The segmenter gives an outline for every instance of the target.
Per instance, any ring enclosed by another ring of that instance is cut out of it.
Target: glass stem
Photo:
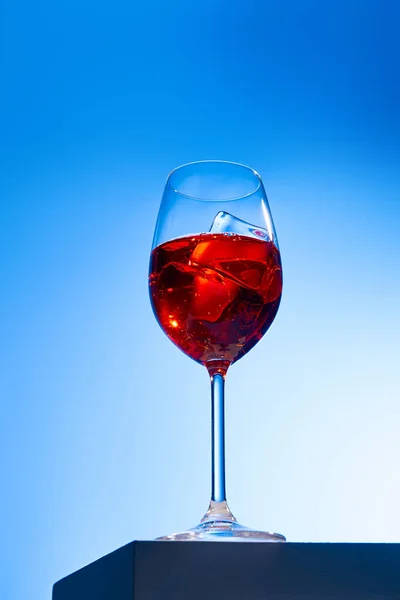
[[[219,361],[207,366],[211,380],[212,420],[211,436],[212,442],[212,472],[211,499],[208,509],[200,523],[207,524],[218,522],[227,522],[233,523],[237,522],[230,510],[226,500],[225,479],[225,439],[224,406],[224,397],[225,375],[230,363]]]
[[[226,502],[225,477],[225,442],[224,419],[224,385],[225,383],[223,375],[216,373],[211,376],[212,415],[212,489],[211,498],[212,502]]]

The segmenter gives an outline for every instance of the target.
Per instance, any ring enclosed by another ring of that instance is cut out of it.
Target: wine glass
[[[263,336],[273,322],[280,303],[282,288],[282,269],[277,239],[263,183],[257,172],[246,166],[226,161],[206,160],[180,166],[169,174],[160,206],[153,242],[149,270],[149,291],[154,314],[163,331],[174,344],[190,357],[207,368],[211,381],[212,429],[212,461],[211,500],[207,511],[200,524],[189,530],[157,538],[163,540],[210,540],[283,542],[286,538],[279,534],[249,529],[239,524],[228,507],[225,488],[224,421],[224,382],[229,367],[248,352]]]

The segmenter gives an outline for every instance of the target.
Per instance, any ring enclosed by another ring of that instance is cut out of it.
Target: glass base
[[[251,542],[285,542],[286,538],[280,534],[270,532],[266,532],[250,529],[237,523],[226,502],[215,502],[211,501],[209,508],[199,525],[187,531],[172,534],[156,538],[160,541],[208,541]]]

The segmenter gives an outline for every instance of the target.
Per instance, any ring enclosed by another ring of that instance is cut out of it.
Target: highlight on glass
[[[200,540],[285,542],[285,537],[279,534],[250,529],[237,522],[227,503],[225,484],[225,472],[224,385],[229,367],[253,348],[268,330],[279,308],[282,290],[282,271],[279,247],[267,198],[262,181],[257,172],[246,166],[226,161],[208,160],[183,165],[171,172],[167,180],[158,215],[150,258],[149,279],[150,298],[155,317],[168,338],[187,355],[207,369],[211,382],[211,428],[212,434],[211,497],[208,509],[198,525],[189,530],[162,536],[160,540],[193,541]]]

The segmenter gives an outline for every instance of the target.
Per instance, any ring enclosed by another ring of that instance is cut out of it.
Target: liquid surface
[[[155,248],[151,254],[149,282],[151,300],[154,313],[163,331],[179,348],[193,359],[205,365],[210,369],[210,365],[222,365],[223,370],[250,350],[261,338],[273,322],[280,303],[282,288],[282,271],[279,251],[273,243],[245,236],[220,233],[214,234],[207,233],[171,240]]]

